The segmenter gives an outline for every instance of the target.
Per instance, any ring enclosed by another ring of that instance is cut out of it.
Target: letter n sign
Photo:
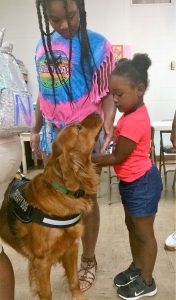
[[[26,123],[26,125],[31,126],[32,124],[32,117],[31,100],[31,96],[28,94],[18,95],[20,94],[15,94],[15,124],[16,126],[20,124],[21,123],[20,118],[22,118],[23,117]]]

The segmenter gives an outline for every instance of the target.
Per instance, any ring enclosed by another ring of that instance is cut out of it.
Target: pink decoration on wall
[[[129,45],[123,45],[123,57],[130,59],[131,59],[132,55],[131,46]]]
[[[122,58],[123,58],[123,45],[113,45],[112,47],[115,58],[115,61],[117,61]]]
[[[131,46],[129,45],[114,45],[112,46],[113,50],[113,51],[115,58],[116,61],[120,60],[122,58],[129,58],[130,60],[131,56]]]

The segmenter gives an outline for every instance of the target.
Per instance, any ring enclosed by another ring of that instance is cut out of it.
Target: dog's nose
[[[95,116],[100,117],[100,114],[98,112],[95,112],[91,114],[94,115],[95,117],[97,117]]]
[[[93,118],[95,120],[100,120],[101,118],[100,114],[96,112],[94,112],[87,117],[87,118],[91,118],[89,119]]]
[[[96,113],[98,112],[94,112],[92,113],[85,118],[81,123],[83,126],[91,128],[95,128],[98,127],[103,124],[103,121],[100,115],[101,114]]]

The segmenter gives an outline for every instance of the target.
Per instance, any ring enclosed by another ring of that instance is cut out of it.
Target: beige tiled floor
[[[99,201],[101,213],[101,223],[98,243],[97,245],[96,254],[98,262],[98,269],[95,283],[91,289],[86,294],[93,300],[112,300],[119,299],[116,293],[116,289],[113,285],[112,281],[115,274],[127,267],[130,263],[131,259],[128,241],[128,237],[124,222],[124,217],[123,210],[117,188],[117,184],[113,186],[112,201],[112,205],[108,205],[108,175],[107,168],[104,168],[101,177],[101,183],[99,191]],[[169,182],[168,190],[163,192],[159,206],[159,210],[156,218],[155,229],[158,245],[158,254],[154,274],[158,287],[158,294],[153,298],[157,300],[176,300],[176,252],[166,252],[163,247],[165,238],[175,230],[176,201],[175,196],[171,188],[171,179]],[[14,266],[16,281],[16,300],[32,300],[33,298],[29,291],[27,269],[27,261],[11,249],[6,246],[6,250],[10,257]],[[67,284],[61,266],[58,265],[52,269],[52,276],[53,300],[72,300],[67,289]],[[29,172],[29,176],[32,177],[37,171]],[[80,253],[81,251],[81,244],[80,246]]]

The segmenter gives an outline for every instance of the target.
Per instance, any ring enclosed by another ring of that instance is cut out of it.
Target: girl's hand
[[[38,159],[42,159],[42,153],[40,147],[39,148],[40,142],[40,133],[31,132],[30,139],[30,144],[32,151],[36,157]]]

